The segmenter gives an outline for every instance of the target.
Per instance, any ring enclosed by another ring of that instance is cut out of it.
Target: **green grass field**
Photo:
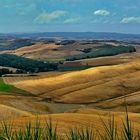
[[[0,78],[0,91],[5,92],[11,92],[15,90],[15,87],[11,85],[5,84],[2,78]]]
[[[23,90],[19,89],[12,85],[7,84],[2,80],[4,79],[0,78],[0,92],[11,93],[19,94],[22,95],[27,96],[31,95],[31,94]]]

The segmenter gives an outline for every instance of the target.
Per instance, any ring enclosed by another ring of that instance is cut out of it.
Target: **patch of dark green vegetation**
[[[57,45],[68,45],[73,44],[77,41],[73,40],[63,40],[59,42],[54,43]]]
[[[26,72],[41,72],[48,71],[57,70],[57,64],[55,63],[46,62],[34,60],[26,58],[21,57],[19,56],[8,54],[0,54],[0,66],[9,67],[17,68],[18,69],[22,70]],[[20,70],[19,73],[21,72]]]
[[[12,74],[13,72],[13,71],[7,68],[1,68],[0,71],[0,76],[7,74]]]
[[[87,48],[81,51],[85,53],[90,53],[92,50],[92,48]]]
[[[83,54],[72,56],[66,58],[67,61],[71,61],[90,58],[102,57],[107,56],[111,56],[120,54],[125,53],[129,53],[136,52],[136,51],[135,47],[131,46],[125,46],[119,45],[121,46],[116,46],[105,44],[106,45],[96,47],[94,48],[88,48],[81,51],[84,52]]]
[[[13,50],[26,46],[34,45],[34,42],[30,39],[0,39],[0,51],[9,50]]]
[[[0,78],[0,91],[6,92],[10,92],[14,90],[14,86],[3,83],[5,82],[1,79],[3,78]]]
[[[28,96],[31,95],[29,96],[33,95],[23,90],[19,89],[12,85],[7,84],[2,80],[4,79],[0,78],[0,90],[1,92],[5,92],[10,94],[11,93],[19,94],[20,95]]]

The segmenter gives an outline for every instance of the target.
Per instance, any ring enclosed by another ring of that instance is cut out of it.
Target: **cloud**
[[[122,19],[121,22],[122,23],[126,24],[129,23],[140,23],[140,17],[126,17]]]
[[[46,12],[44,12],[39,15],[35,18],[35,22],[39,23],[40,24],[51,23],[49,22],[55,21],[59,19],[60,19],[65,16],[67,12],[66,11],[56,10],[58,11],[54,11],[50,13]]]
[[[80,17],[76,17],[78,18],[70,18],[65,20],[64,23],[67,24],[79,23],[80,21]]]
[[[95,10],[94,15],[99,16],[106,16],[110,15],[110,12],[106,10],[102,9],[100,9],[96,11]]]

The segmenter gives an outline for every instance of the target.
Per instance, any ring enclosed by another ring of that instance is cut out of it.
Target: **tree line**
[[[34,73],[48,71],[57,70],[58,66],[58,64],[57,63],[53,63],[41,61],[34,60],[18,56],[9,54],[1,54],[0,57],[0,66],[9,67],[10,67],[18,69],[18,72],[21,72],[19,71],[24,72],[22,71]],[[6,73],[9,71],[5,69],[3,69],[2,68],[1,73]],[[10,71],[9,72],[10,74]]]

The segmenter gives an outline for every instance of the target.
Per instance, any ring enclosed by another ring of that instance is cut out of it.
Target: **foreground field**
[[[125,119],[126,115],[125,117],[126,113],[124,112],[110,112],[101,110],[86,108],[85,109],[81,109],[75,110],[75,114],[74,112],[68,113],[55,114],[45,115],[41,115],[37,116],[31,115],[33,116],[19,117],[12,120],[17,124],[19,124],[23,125],[27,123],[25,122],[32,121],[36,121],[37,119],[44,123],[50,118],[52,119],[54,123],[58,124],[58,127],[60,124],[60,129],[63,130],[74,127],[75,126],[92,126],[92,125],[98,128],[103,125],[99,124],[101,123],[101,118],[106,121],[107,121],[110,115],[114,115],[115,119],[118,124],[121,124],[123,119]],[[129,117],[132,122],[134,123],[137,128],[140,128],[140,115],[136,113],[129,113]],[[125,109],[124,110],[125,112]],[[97,125],[94,125],[95,124]]]
[[[102,111],[89,109],[83,109],[85,110],[80,110],[75,113],[69,113],[49,115],[40,115],[36,117],[37,116],[20,117],[13,119],[12,122],[8,120],[3,123],[2,128],[1,134],[1,138],[9,138],[17,140],[21,139],[34,139],[41,140],[46,139],[51,140],[104,140],[105,138],[108,140],[132,140],[134,139],[139,140],[140,121],[140,117],[138,114],[130,113],[129,114],[125,113],[118,112],[118,113]]]

